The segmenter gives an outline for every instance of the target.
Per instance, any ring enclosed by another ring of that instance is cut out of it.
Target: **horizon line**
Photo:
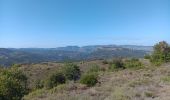
[[[63,46],[49,47],[0,47],[0,48],[13,49],[52,49],[66,47],[79,47],[80,48],[88,46],[143,46],[148,47],[152,47],[155,45],[144,45],[130,44],[119,44],[121,45],[117,44],[103,44],[99,45],[101,44],[97,44],[95,45],[82,45],[84,46],[76,45],[69,45]]]

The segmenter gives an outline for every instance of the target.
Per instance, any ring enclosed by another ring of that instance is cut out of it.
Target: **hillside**
[[[148,60],[141,59],[140,61],[144,64],[145,67],[141,69],[128,69],[111,72],[112,71],[101,71],[99,75],[99,82],[93,87],[87,87],[84,85],[80,84],[77,82],[67,82],[66,84],[60,85],[56,87],[49,90],[45,89],[40,89],[35,91],[24,97],[24,100],[168,100],[170,99],[169,92],[170,79],[169,75],[170,71],[170,64],[165,64],[161,66],[157,67],[152,65],[148,62]],[[31,86],[35,86],[33,85],[35,81],[41,79],[45,79],[49,74],[54,72],[64,64],[61,63],[42,63],[44,64],[26,65],[20,68],[29,76],[29,78]],[[84,71],[88,70],[90,66],[94,64],[107,69],[109,65],[107,64],[103,64],[103,60],[95,60],[97,61],[79,62],[75,63],[79,65],[81,70]]]
[[[87,60],[104,59],[120,57],[132,57],[141,58],[152,51],[152,47],[146,46],[134,46],[132,45],[128,46],[106,45],[97,45],[95,46],[86,46],[82,47],[74,46],[61,47],[55,48],[25,48],[17,49],[13,48],[3,49],[1,47],[0,52],[0,65],[5,66],[9,66],[13,64],[18,64],[33,63],[37,63],[51,61],[61,62],[68,61],[76,61]]]
[[[153,53],[145,56],[145,58],[131,58],[130,53],[131,52],[136,54],[138,50],[116,47],[118,48],[114,48],[110,46],[97,46],[92,48],[88,56],[90,60],[73,61],[61,62],[47,62],[23,64],[15,64],[8,68],[0,67],[0,100],[169,100],[170,98],[169,92],[170,78],[170,47],[168,43],[164,41],[162,41],[154,45]],[[3,55],[14,54],[24,55],[27,52],[23,49],[21,53],[12,49],[8,50],[4,49],[1,49],[2,53],[1,58],[9,59]],[[32,49],[26,49],[30,54],[34,52],[41,53],[40,50],[42,50],[45,55],[49,54],[47,50],[39,49],[38,50]],[[65,52],[77,52],[78,49],[74,49],[74,47],[68,47],[73,48]],[[116,54],[124,55],[124,57],[119,57],[121,56]],[[101,57],[104,59],[98,59],[97,57]],[[49,52],[55,54],[56,50],[53,52]],[[60,54],[65,51],[57,50],[61,51]],[[95,57],[94,59],[89,57]],[[111,58],[113,56],[116,58]]]
[[[33,63],[43,61],[43,59],[41,55],[29,53],[27,52],[22,51],[24,52],[21,52],[17,50],[6,49],[0,48],[0,65],[5,66],[9,66],[13,64],[29,63]]]

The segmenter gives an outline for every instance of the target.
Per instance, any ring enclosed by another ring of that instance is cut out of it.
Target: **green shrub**
[[[66,79],[63,73],[59,72],[56,72],[56,73],[49,76],[49,77],[45,82],[45,84],[46,88],[50,89],[54,87],[55,87],[60,84],[64,84],[66,81]]]
[[[160,42],[154,46],[154,50],[151,56],[150,61],[155,65],[161,65],[163,63],[170,62],[170,46],[168,45],[169,44],[164,41],[163,41],[161,42]]]
[[[109,70],[114,71],[120,69],[124,69],[125,68],[122,60],[120,59],[115,59],[110,63]]]
[[[165,60],[164,56],[165,57],[163,54],[156,53],[152,54],[152,55],[150,59],[150,62],[155,65],[158,66],[159,66],[163,63],[165,63],[164,58]]]
[[[142,63],[138,60],[140,59],[131,58],[133,59],[126,60],[124,63],[125,68],[135,69],[139,69],[143,67]]]
[[[83,75],[80,80],[80,83],[87,85],[89,87],[94,86],[98,81],[97,76],[98,78],[98,75],[93,73],[88,73],[84,75]]]
[[[62,69],[62,73],[63,72],[66,78],[66,79],[70,80],[74,80],[75,81],[79,79],[81,74],[79,67],[79,66],[76,65],[71,63],[66,64]]]
[[[17,69],[19,68],[13,67],[12,68],[6,69],[1,69],[0,72],[0,100],[21,100],[22,97],[27,93],[27,89],[26,85],[27,83],[27,79],[25,75],[19,70]]]

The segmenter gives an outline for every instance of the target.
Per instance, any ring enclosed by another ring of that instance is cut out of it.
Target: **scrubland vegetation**
[[[13,66],[12,68],[7,69],[1,68],[0,71],[0,100],[20,100],[28,91],[26,84],[27,79],[25,75],[19,70],[18,71],[17,66]]]
[[[169,62],[170,60],[170,46],[168,45],[169,44],[164,41],[160,42],[154,46],[154,51],[151,55],[147,55],[145,58],[151,59],[150,60],[154,65],[158,65],[158,66],[162,64],[163,63]]]
[[[170,47],[167,43],[163,41],[155,45],[153,53],[144,57],[147,59],[127,58],[123,58],[100,60],[91,61],[68,63],[54,63],[50,62],[39,64],[34,64],[18,66],[16,65],[10,68],[0,68],[0,100],[36,100],[148,100],[152,99],[159,100],[169,100],[170,98],[169,94],[170,84],[170,64],[169,66],[170,58]]]

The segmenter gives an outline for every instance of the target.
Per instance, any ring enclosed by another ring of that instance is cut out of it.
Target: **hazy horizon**
[[[0,0],[0,48],[52,48],[70,46],[104,45],[116,44],[117,45],[137,45],[152,46],[156,43],[164,40],[170,43],[170,31],[169,27],[170,25],[170,0]]]
[[[107,46],[111,45],[120,46],[143,46],[150,47],[155,45],[141,45],[127,44],[119,44],[121,45],[115,44],[103,44],[99,45],[101,44],[97,44],[95,45],[81,45],[83,46],[75,45],[67,45],[63,46],[49,47],[0,47],[1,48],[5,48],[18,49],[51,49],[56,48],[69,47],[75,47],[73,46],[77,47],[81,47],[80,48],[82,47],[91,46]]]

